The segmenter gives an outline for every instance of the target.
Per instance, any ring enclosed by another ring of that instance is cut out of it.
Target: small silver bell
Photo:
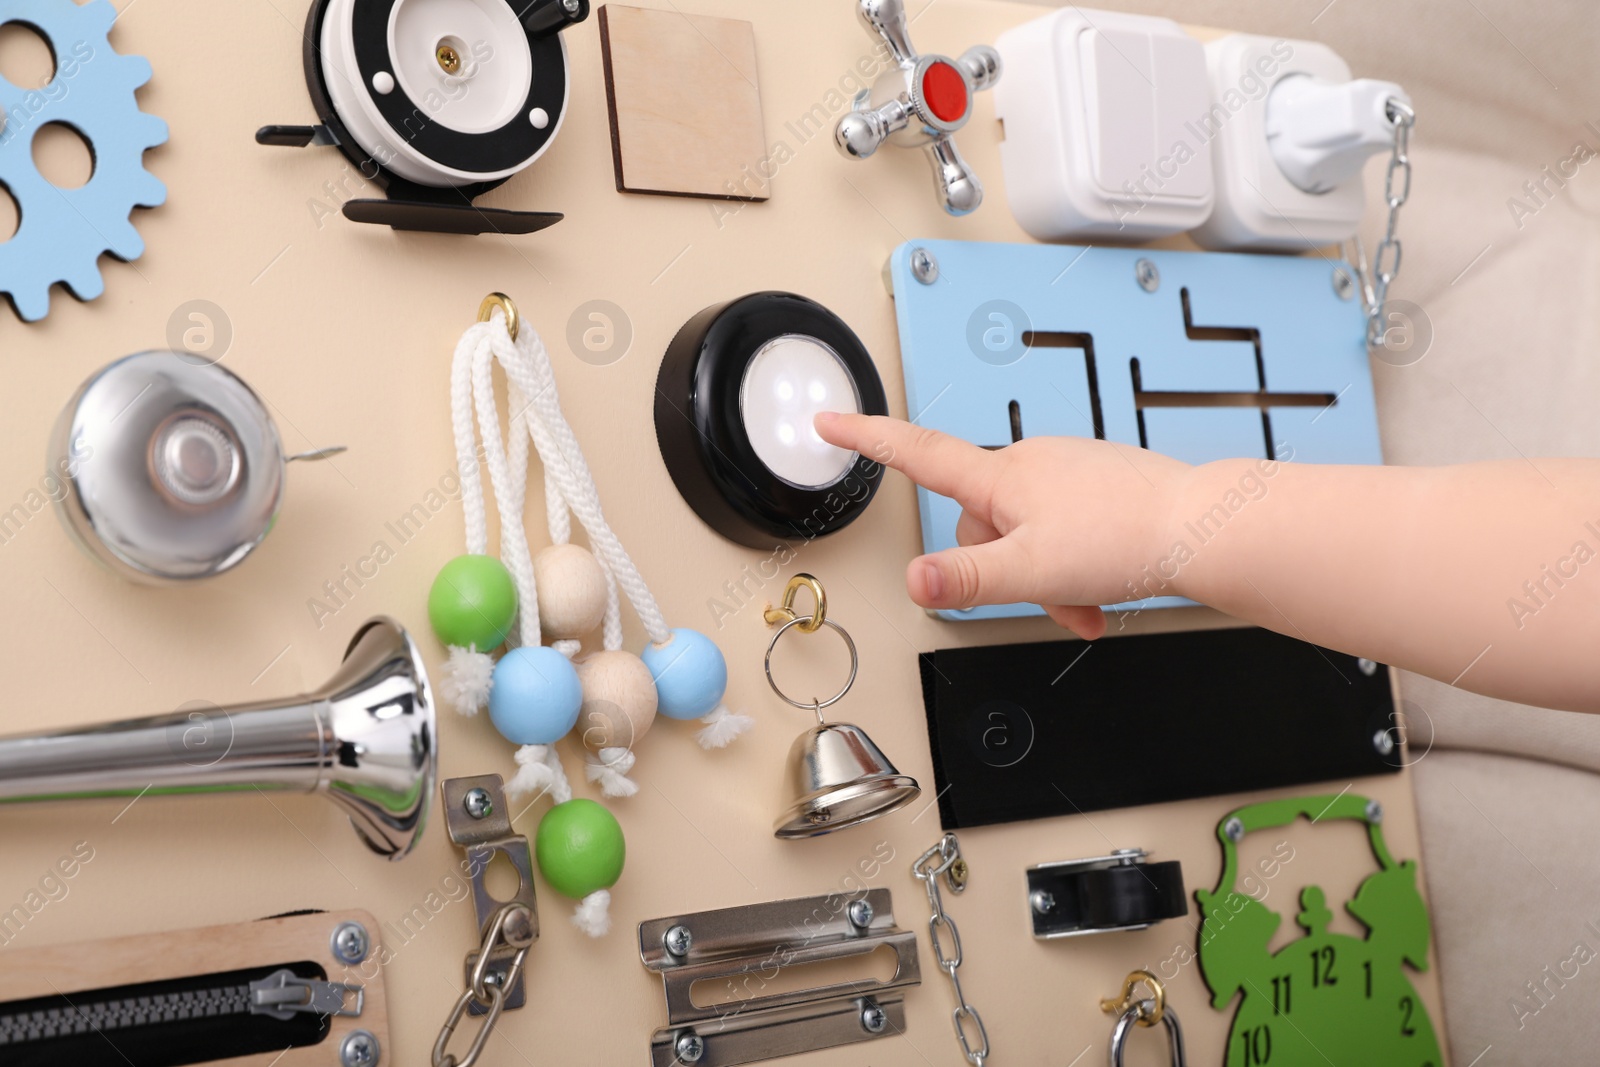
[[[197,357],[169,351],[150,351],[123,358],[99,370],[78,389],[57,421],[49,446],[50,470],[64,478],[64,490],[56,498],[59,516],[80,546],[115,572],[134,581],[157,584],[214,576],[235,566],[260,543],[274,523],[282,499],[286,459],[276,427],[258,396],[232,372]]]
[[[797,737],[787,757],[787,778],[791,795],[796,798],[773,825],[776,838],[784,839],[813,837],[869,821],[899,809],[921,794],[916,780],[900,773],[860,728],[849,723],[830,722],[818,724]]]

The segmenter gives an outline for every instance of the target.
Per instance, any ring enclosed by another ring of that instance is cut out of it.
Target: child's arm
[[[816,425],[823,438],[888,465],[963,505],[957,548],[913,560],[907,571],[908,591],[918,605],[941,608],[1021,601],[1041,603],[1057,622],[1092,640],[1105,632],[1104,615],[1094,605],[1168,594],[1186,596],[1270,629],[1506,699],[1564,709],[1600,712],[1600,461],[1575,459],[1494,462],[1432,468],[1328,466],[1235,459],[1193,467],[1142,449],[1080,438],[1030,438],[994,453],[891,418],[822,415]]]

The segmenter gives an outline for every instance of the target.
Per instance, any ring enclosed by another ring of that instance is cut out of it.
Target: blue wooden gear
[[[0,25],[17,21],[35,29],[48,41],[55,58],[55,76],[42,88],[26,89],[0,79],[0,184],[15,199],[20,217],[17,232],[7,241],[0,241],[0,293],[8,294],[22,320],[39,321],[49,312],[51,285],[60,282],[80,300],[91,300],[105,291],[97,260],[103,252],[128,262],[143,254],[144,242],[129,220],[133,208],[159,206],[166,198],[165,185],[143,168],[143,152],[168,140],[167,123],[140,111],[134,92],[152,77],[151,64],[144,57],[116,54],[107,37],[118,12],[109,0],[94,0],[81,6],[71,0],[0,0]],[[34,164],[32,148],[36,132],[52,122],[75,128],[90,145],[95,165],[90,180],[78,189],[60,189],[48,182]]]

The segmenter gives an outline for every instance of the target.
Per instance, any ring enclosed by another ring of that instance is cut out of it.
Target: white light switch
[[[1095,236],[1140,240],[1180,232],[1200,224],[1211,212],[1213,179],[1209,144],[1199,124],[1210,103],[1203,46],[1171,20],[1068,7],[1009,31],[997,41],[1008,75],[996,88],[996,107],[1006,126],[1002,154],[1008,199],[1017,221],[1033,236],[1049,241]]]

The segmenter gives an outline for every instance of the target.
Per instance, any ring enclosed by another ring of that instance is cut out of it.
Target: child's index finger
[[[890,417],[822,412],[815,420],[815,429],[824,440],[839,447],[853,450],[869,459],[897,470],[931,491],[952,498],[979,515],[987,515],[995,456],[986,450],[943,433]]]

